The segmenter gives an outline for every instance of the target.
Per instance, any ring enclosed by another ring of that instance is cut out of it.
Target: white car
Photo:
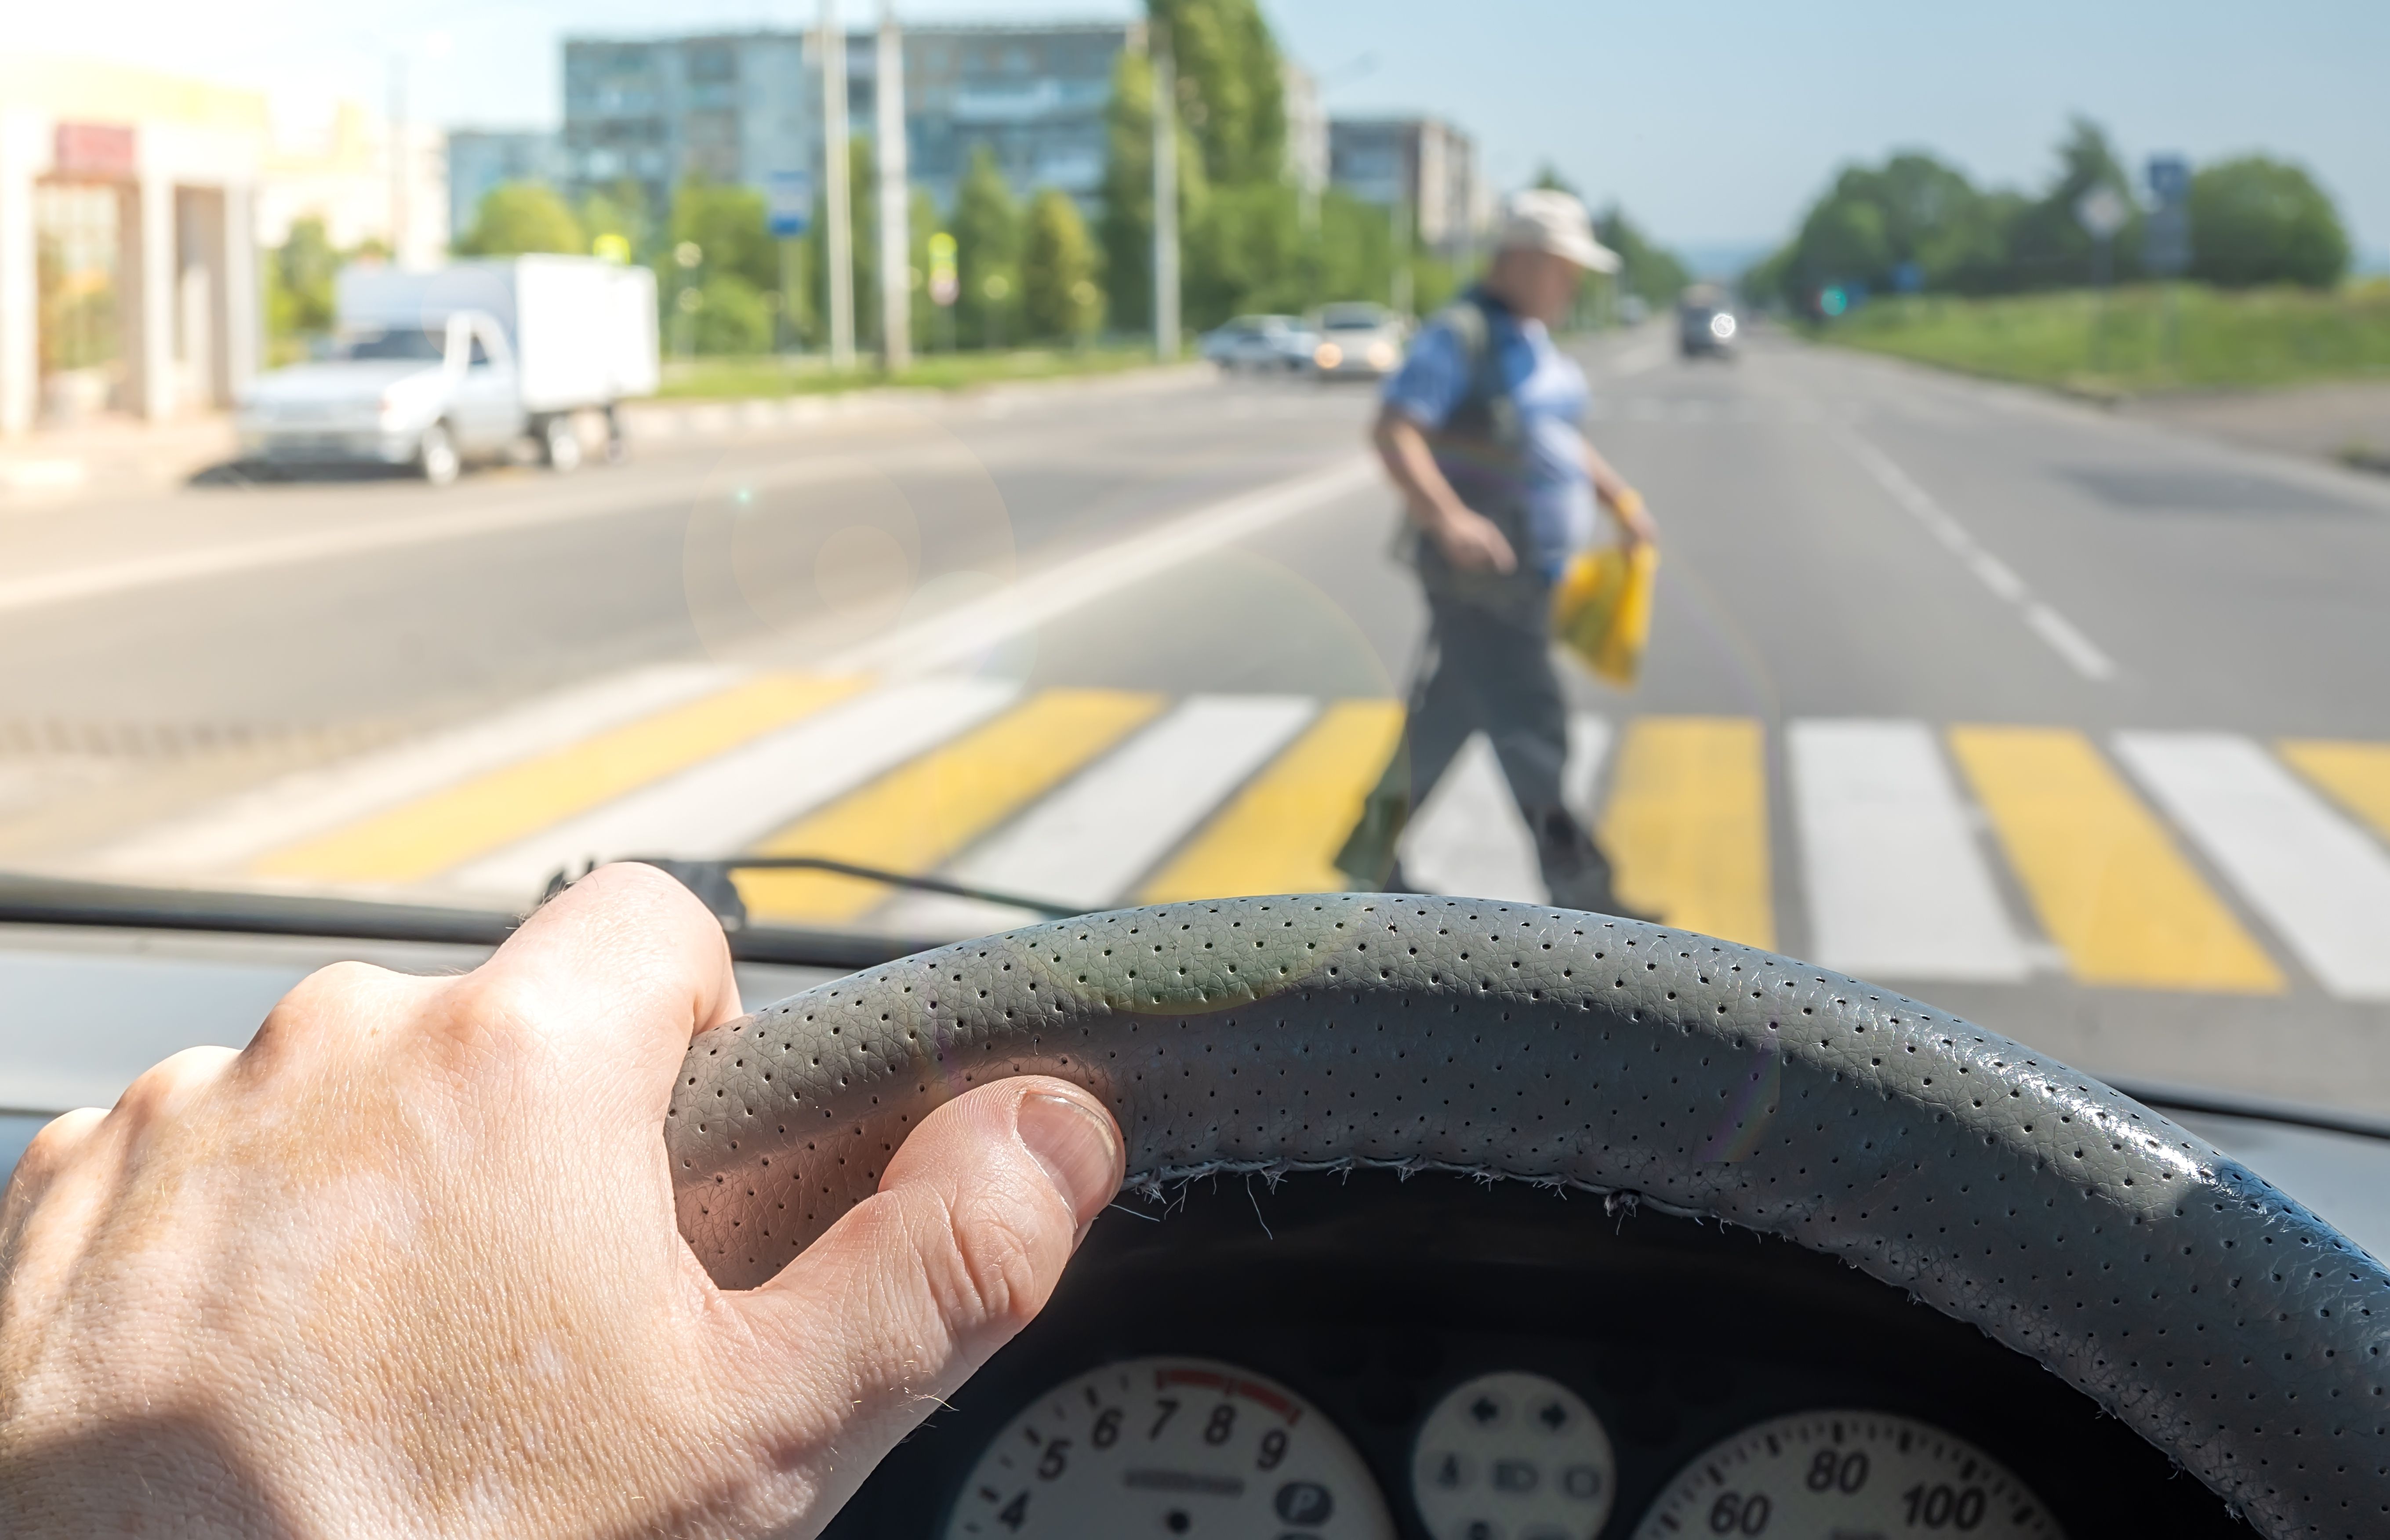
[[[1226,370],[1296,370],[1309,365],[1317,340],[1316,333],[1299,317],[1278,314],[1255,314],[1237,317],[1203,335],[1201,344],[1201,355]]]
[[[1401,364],[1407,333],[1403,319],[1390,309],[1372,303],[1340,303],[1325,306],[1319,314],[1318,337],[1311,359],[1314,373],[1320,378],[1378,378],[1393,372]]]

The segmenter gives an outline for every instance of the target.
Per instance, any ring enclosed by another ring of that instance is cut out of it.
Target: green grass
[[[2390,282],[2376,281],[2327,293],[2287,289],[2228,292],[2185,284],[2175,289],[2178,342],[2171,357],[2166,346],[2168,295],[2158,286],[1984,299],[1930,296],[1879,299],[1845,317],[1810,328],[1818,339],[1983,376],[2017,380],[2100,396],[2185,388],[2253,388],[2326,379],[2390,379]]]
[[[772,398],[890,386],[952,391],[996,383],[1117,372],[1153,365],[1150,348],[1100,345],[1084,349],[1021,350],[923,354],[906,369],[891,374],[870,359],[860,359],[853,370],[834,373],[820,355],[703,358],[665,362],[659,397],[675,399],[726,399]]]

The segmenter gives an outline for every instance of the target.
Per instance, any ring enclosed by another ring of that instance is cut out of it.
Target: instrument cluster
[[[836,1537],[1046,1540],[1677,1540],[1678,1536],[2032,1538],[2141,1532],[2188,1537],[2252,1534],[2125,1427],[2033,1362],[1830,1259],[1773,1239],[1520,1187],[1367,1174],[1289,1179],[1273,1192],[1230,1177],[1099,1222],[1046,1314],[887,1460],[829,1532]]]

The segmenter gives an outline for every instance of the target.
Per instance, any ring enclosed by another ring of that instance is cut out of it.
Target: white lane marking
[[[960,662],[1116,590],[1162,573],[1169,568],[1372,484],[1380,473],[1373,459],[1360,456],[1176,517],[1162,525],[1031,575],[938,616],[904,626],[843,652],[821,666],[826,672],[923,673]]]
[[[1317,713],[1318,702],[1304,696],[1191,696],[1124,745],[1100,760],[953,865],[947,875],[958,882],[1087,909],[1102,908],[1120,899],[1247,779],[1280,751]],[[974,935],[1038,918],[1028,911],[942,895],[915,893],[898,897],[875,920],[879,928],[907,935]]]
[[[1414,816],[1401,844],[1405,878],[1423,891],[1479,898],[1543,904],[1548,900],[1531,832],[1519,813],[1490,742],[1483,734],[1473,734]]]
[[[1905,721],[1803,720],[1789,725],[1786,739],[1792,797],[1802,850],[1813,956],[1826,966],[1853,976],[2014,982],[2030,974],[2030,960],[2003,907],[1971,819],[1930,731],[1923,724]]]
[[[1996,597],[2018,610],[2024,623],[2084,679],[2103,683],[2115,677],[2117,666],[2093,641],[2043,601],[2034,598],[2027,584],[2012,569],[1983,548],[1956,519],[1897,465],[1856,432],[1845,430],[1844,439],[1857,460],[1899,506],[1917,519]]]
[[[2225,733],[2126,732],[2116,736],[2118,756],[2268,922],[2328,992],[2345,998],[2390,1002],[2390,853],[2331,808],[2249,738]]]
[[[1568,725],[1568,755],[1562,780],[1562,800],[1565,806],[1588,830],[1594,827],[1600,777],[1611,743],[1611,729],[1606,718],[1593,712],[1571,712]]]
[[[262,853],[480,775],[569,745],[622,724],[728,687],[745,675],[745,671],[711,663],[652,666],[576,686],[441,734],[319,769],[292,775],[141,832],[96,854],[94,862],[105,870],[152,879],[170,873],[224,871],[241,866]]]
[[[1009,682],[955,676],[901,683],[859,696],[461,866],[445,880],[456,888],[523,899],[536,896],[550,873],[593,861],[644,853],[704,857],[734,853],[801,815],[846,793],[992,716],[1018,698],[1019,687]]]
[[[2114,675],[2114,665],[2101,649],[2070,622],[2045,603],[2034,601],[2024,606],[2024,620],[2029,626],[2086,678],[2103,681]]]

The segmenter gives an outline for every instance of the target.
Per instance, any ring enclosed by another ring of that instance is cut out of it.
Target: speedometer
[[[1097,1536],[1290,1537],[1293,1540],[1393,1540],[1394,1530],[1383,1500],[1360,1454],[1317,1409],[1290,1389],[1249,1370],[1210,1360],[1156,1357],[1110,1364],[1056,1385],[1020,1411],[984,1449],[956,1500],[944,1532],[949,1540],[1086,1540]]]
[[[2062,1530],[2017,1477],[1965,1441],[1914,1419],[1870,1411],[1826,1410],[1800,1414],[1753,1426],[1705,1451],[1678,1474],[1637,1528],[1635,1540],[1671,1540],[1679,1536],[1766,1536],[1772,1540],[1823,1540],[1842,1536],[1965,1536],[1972,1540],[2062,1540]]]

